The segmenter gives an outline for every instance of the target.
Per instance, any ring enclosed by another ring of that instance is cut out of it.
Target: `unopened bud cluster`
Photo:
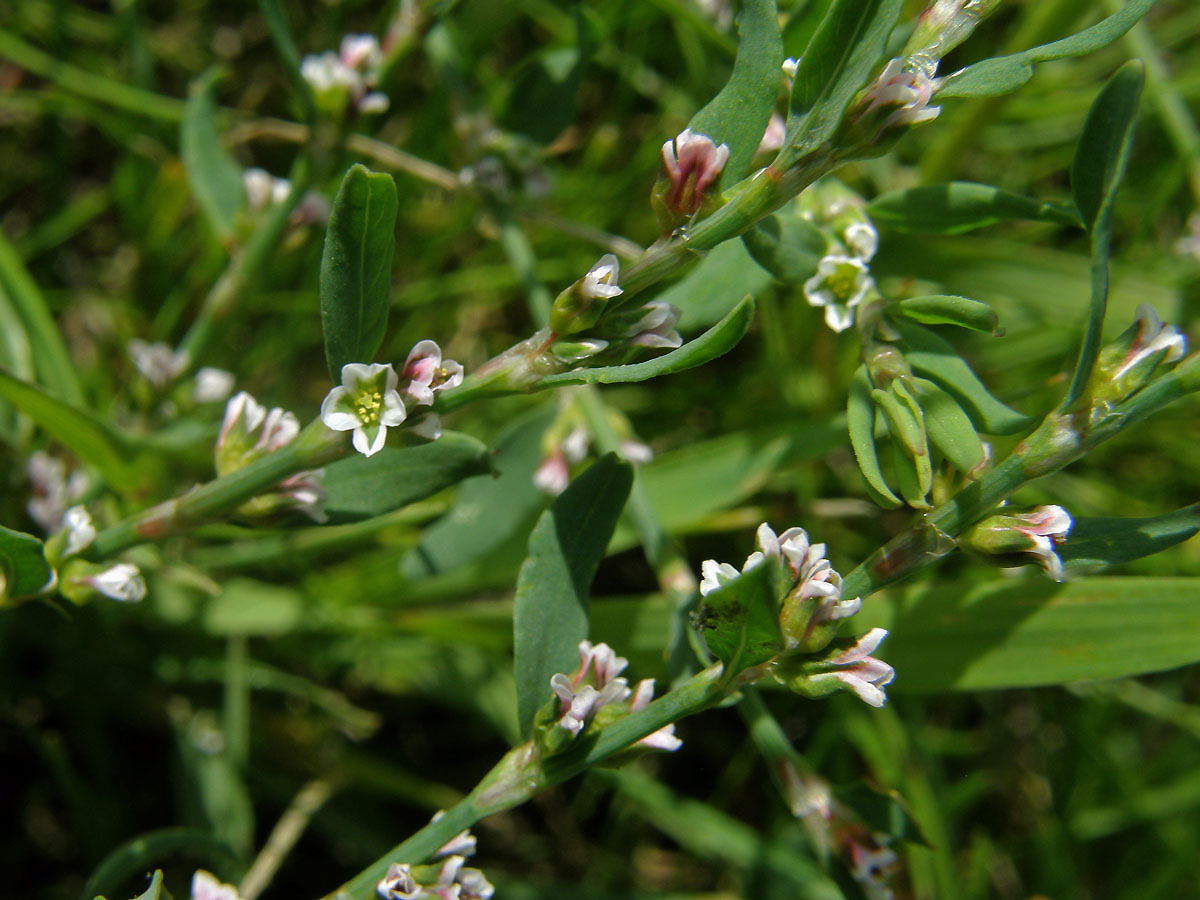
[[[1135,322],[1112,343],[1103,348],[1094,367],[1089,386],[1092,402],[1092,419],[1101,418],[1114,406],[1128,399],[1169,369],[1187,353],[1186,337],[1174,325],[1165,325],[1151,306],[1142,303],[1138,308]]]
[[[1041,506],[1031,509],[1004,508],[966,530],[958,539],[959,546],[999,565],[1015,566],[1032,562],[1040,566],[1053,580],[1062,582],[1064,575],[1063,562],[1054,548],[1066,540],[1073,525],[1072,518],[1065,509],[1059,506]]]
[[[662,172],[652,191],[651,201],[664,234],[671,234],[682,224],[701,210],[709,198],[709,191],[722,173],[729,158],[730,150],[727,144],[718,145],[709,137],[686,129],[678,135],[663,144],[661,155],[663,166]]]
[[[480,869],[465,866],[467,859],[475,854],[477,839],[466,829],[441,848],[435,856],[444,860],[440,864],[416,865],[408,863],[391,863],[385,877],[376,884],[376,895],[385,900],[490,900],[495,890]],[[437,822],[445,813],[439,812],[432,818]]]
[[[383,55],[377,39],[373,35],[359,34],[348,34],[343,37],[339,52],[327,51],[321,54],[306,56],[301,63],[301,75],[312,91],[318,107],[333,119],[341,119],[349,108],[361,114],[382,113],[388,109],[389,101],[386,95],[376,90],[383,62]]]
[[[875,628],[858,640],[836,640],[840,622],[856,614],[861,606],[861,599],[842,597],[842,579],[825,556],[825,544],[813,544],[803,528],[790,528],[779,535],[765,522],[757,530],[757,550],[748,557],[740,572],[729,564],[708,560],[702,564],[701,597],[707,597],[770,558],[781,563],[785,576],[784,592],[780,595],[778,621],[782,652],[770,665],[772,676],[803,696],[821,697],[839,690],[850,690],[871,706],[882,706],[886,698],[883,687],[895,677],[891,667],[871,655],[888,632]]]

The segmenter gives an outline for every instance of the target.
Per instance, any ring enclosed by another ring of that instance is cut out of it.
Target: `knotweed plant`
[[[87,74],[90,55],[56,61],[15,33],[0,32],[5,95],[19,112],[31,99],[23,77],[54,85],[64,114],[92,116],[133,154],[105,197],[159,167],[142,200],[160,217],[86,294],[117,293],[118,270],[149,259],[169,270],[145,316],[84,300],[64,308],[26,269],[38,245],[100,216],[75,202],[15,243],[0,237],[0,450],[10,465],[0,538],[0,611],[13,635],[54,611],[54,633],[131,691],[138,671],[159,687],[126,698],[162,712],[142,754],[161,753],[135,791],[168,794],[173,770],[180,820],[88,830],[85,896],[253,900],[265,889],[345,900],[587,895],[584,874],[565,887],[517,883],[532,844],[524,804],[547,810],[564,844],[579,843],[603,789],[716,868],[692,877],[611,876],[606,895],[734,896],[936,897],[927,868],[905,873],[912,853],[952,853],[912,780],[848,785],[851,736],[887,730],[889,693],[1054,684],[1164,670],[1200,660],[1193,581],[1093,578],[1091,572],[1174,548],[1200,530],[1197,506],[1125,516],[1096,517],[1099,494],[1058,473],[1200,388],[1200,360],[1162,306],[1108,302],[1115,202],[1131,156],[1145,68],[1110,56],[1105,83],[1084,88],[1070,177],[1042,179],[1050,199],[898,169],[909,141],[1025,86],[1038,63],[1100,51],[1131,31],[1153,0],[1112,1],[1074,36],[994,57],[1020,5],[985,0],[669,3],[695,79],[710,48],[730,55],[725,87],[695,103],[599,30],[606,17],[649,13],[547,6],[531,13],[557,44],[502,87],[465,70],[472,10],[401,0],[374,34],[354,32],[322,45],[291,29],[282,3],[263,0],[253,28],[217,27],[210,43],[229,60],[258,32],[279,51],[261,88],[220,106],[221,69],[197,76],[183,101],[134,85],[141,38],[129,38],[129,82]],[[1007,221],[1025,241],[1085,242],[1089,260],[1066,278],[1086,302],[1063,304],[1036,366],[1003,349],[1008,302],[971,299],[973,265],[938,274],[950,251],[983,261],[996,242],[954,237]],[[704,720],[719,722],[725,758],[762,757],[791,831],[767,843],[721,811],[689,818],[669,787],[713,745]],[[663,109],[584,133],[579,86],[590,63],[613,67]],[[94,42],[139,33],[139,9],[106,18],[78,9],[59,24]],[[639,242],[611,233],[617,202],[594,185],[603,152],[617,160]],[[118,822],[120,785],[100,804],[56,761],[61,788],[89,818]],[[24,734],[40,734],[46,705],[30,681],[5,701]],[[47,847],[66,841],[33,803],[24,821]],[[554,788],[581,777],[591,793],[567,807]],[[492,729],[509,743],[479,765],[480,734]],[[482,100],[489,91],[526,98],[494,116]],[[62,13],[29,9],[31,40]],[[528,301],[516,315],[496,311],[506,293]],[[554,234],[552,254],[528,237],[539,226]],[[972,366],[981,356],[1001,387],[989,387]],[[66,674],[45,672],[45,688],[59,697]],[[136,664],[103,646],[142,646]],[[991,567],[1027,567],[1005,586]],[[1029,11],[1021,40],[1048,27]],[[307,831],[329,841],[324,857],[308,848]],[[191,70],[207,44],[179,56]],[[740,713],[750,741],[728,726]]]

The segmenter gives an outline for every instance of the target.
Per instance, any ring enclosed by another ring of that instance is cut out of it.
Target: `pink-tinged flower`
[[[348,34],[343,36],[339,54],[341,62],[349,68],[361,71],[372,71],[378,69],[383,60],[382,53],[378,40],[371,34]]]
[[[434,340],[422,340],[416,344],[410,353],[400,375],[408,381],[404,392],[419,405],[432,405],[437,392],[461,385],[464,377],[464,370],[462,365],[452,360],[443,360],[441,349]]]
[[[665,201],[667,208],[678,215],[692,215],[699,209],[711,184],[719,177],[731,153],[727,144],[716,145],[711,138],[686,129],[673,139],[666,141],[662,148],[662,160],[671,186]]]
[[[874,628],[861,637],[855,644],[834,656],[829,662],[838,668],[830,673],[831,677],[836,678],[868,705],[879,708],[887,701],[883,687],[895,680],[895,671],[890,665],[871,656],[888,633],[884,628]]]
[[[537,488],[550,495],[556,496],[565,490],[570,480],[569,466],[566,457],[561,448],[557,448],[544,459],[535,471],[533,477],[533,483]]]
[[[86,580],[94,589],[105,596],[121,602],[140,602],[146,596],[146,584],[137,566],[127,563],[119,563]]]
[[[299,471],[280,483],[273,492],[287,498],[289,507],[307,516],[317,523],[324,523],[329,519],[323,507],[328,496],[323,484],[325,469]]]
[[[638,741],[638,745],[673,753],[682,746],[682,741],[675,736],[675,726],[672,722]],[[636,712],[648,706],[653,698],[655,686],[655,679],[644,679],[637,684],[631,704],[631,712]]]
[[[682,346],[682,339],[676,328],[680,314],[679,308],[665,301],[652,301],[641,308],[642,316],[629,330],[630,337],[629,344],[654,348],[674,349]]]
[[[136,338],[128,341],[127,348],[129,355],[138,371],[155,387],[161,390],[166,387],[186,369],[190,361],[189,356],[185,351],[175,351],[165,343],[159,342],[151,343]]]
[[[191,886],[191,900],[240,900],[237,889],[232,885],[222,883],[207,871],[199,870],[194,873]]]
[[[824,257],[819,263],[816,274],[806,281],[803,288],[804,296],[811,306],[824,307],[826,325],[840,334],[854,323],[855,308],[864,301],[875,285],[865,264],[860,258],[831,254]]]
[[[937,81],[922,71],[907,70],[902,59],[897,58],[891,60],[871,87],[867,89],[865,98],[868,102],[866,113],[885,106],[898,106],[883,123],[881,130],[886,130],[896,126],[911,126],[932,120],[940,114],[940,107],[930,107],[929,103],[937,87]]]
[[[424,895],[422,887],[415,880],[412,874],[412,867],[408,864],[392,863],[383,879],[376,884],[376,894],[384,900],[416,900]]]
[[[378,452],[385,445],[387,428],[400,425],[406,418],[405,405],[397,389],[398,377],[391,365],[350,363],[342,367],[342,385],[334,388],[326,397],[322,404],[320,417],[325,426],[336,431],[353,431],[353,445],[357,451],[368,457]]]
[[[1024,535],[1030,542],[1031,546],[1026,552],[1036,558],[1038,562],[1055,581],[1061,582],[1064,576],[1062,560],[1055,551],[1055,544],[1065,541],[1073,525],[1072,518],[1064,508],[1054,505],[1050,505],[1037,508],[1022,518],[1024,523],[1014,524],[1015,530]]]
[[[786,122],[782,115],[775,113],[770,118],[756,151],[757,155],[778,151],[783,147],[786,137]]]
[[[558,673],[552,676],[550,685],[561,704],[561,714],[557,725],[573,735],[578,735],[590,719],[604,706],[629,700],[631,693],[626,679],[618,676],[627,666],[627,659],[617,656],[610,646],[603,643],[595,645],[585,639],[579,646],[581,666],[573,676]]]
[[[469,829],[465,829],[441,847],[435,855],[439,857],[456,855],[464,857],[469,857],[475,854],[477,847],[477,840]],[[445,810],[439,810],[432,816],[431,821],[436,822],[445,816]]]
[[[892,900],[894,894],[888,884],[889,874],[898,865],[898,855],[884,844],[889,838],[885,835],[873,835],[871,844],[861,843],[852,836],[848,838],[846,850],[849,857],[853,878],[861,885],[868,900]]]
[[[982,555],[1001,565],[1018,565],[1032,561],[1038,564],[1056,581],[1062,581],[1064,576],[1063,564],[1054,547],[1066,539],[1073,525],[1071,517],[1066,510],[1059,506],[1049,505],[1026,510],[1003,508],[967,529],[958,539],[959,547]]]
[[[1113,373],[1113,381],[1121,379],[1154,357],[1155,365],[1174,362],[1182,358],[1186,351],[1187,345],[1186,338],[1172,325],[1164,325],[1154,309],[1147,304],[1140,304],[1137,310],[1137,333],[1125,358]]]
[[[602,256],[591,268],[582,280],[581,291],[582,296],[585,300],[610,299],[624,293],[618,284],[619,278],[619,260],[615,255],[610,253]]]

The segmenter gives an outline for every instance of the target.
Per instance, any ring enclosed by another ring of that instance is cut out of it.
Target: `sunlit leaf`
[[[711,652],[725,663],[727,676],[770,660],[781,652],[783,647],[778,616],[784,584],[784,578],[781,561],[773,557],[766,557],[757,565],[708,594],[703,600],[698,614],[697,623]]]
[[[860,469],[875,502],[886,508],[898,507],[903,503],[891,489],[885,480],[879,460],[874,436],[876,408],[871,395],[872,387],[867,368],[861,365],[851,380],[847,404],[847,423],[852,447]]]
[[[913,321],[925,324],[951,324],[988,334],[995,334],[999,322],[996,313],[985,303],[954,295],[931,295],[900,300],[886,307],[888,313],[901,315]]]
[[[1055,550],[1066,566],[1091,567],[1121,564],[1161,552],[1187,540],[1200,531],[1200,504],[1194,504],[1177,511],[1160,516],[1144,518],[1100,517],[1075,519],[1068,539]]]
[[[810,221],[795,213],[782,211],[762,220],[742,236],[742,241],[756,262],[779,280],[787,284],[800,284],[815,275],[820,261],[827,249],[826,239],[820,230]]]

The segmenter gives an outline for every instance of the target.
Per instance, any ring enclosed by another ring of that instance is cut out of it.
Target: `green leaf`
[[[1145,77],[1144,66],[1139,60],[1130,60],[1110,79],[1092,104],[1077,149],[1072,169],[1072,187],[1076,203],[1088,229],[1091,246],[1091,296],[1086,326],[1070,387],[1063,402],[1064,407],[1070,406],[1084,393],[1099,351],[1109,291],[1109,261],[1112,213],[1117,191],[1126,169],[1132,145],[1135,122]]]
[[[27,336],[38,382],[61,399],[78,404],[83,402],[83,393],[76,375],[76,370],[46,301],[15,249],[4,235],[0,232],[0,283],[22,323]]]
[[[731,152],[721,180],[721,188],[726,189],[742,179],[751,163],[774,108],[782,77],[780,67],[784,57],[775,0],[744,0],[737,20],[740,38],[737,55],[729,80],[716,97],[694,115],[688,126],[693,132],[706,135],[717,144],[727,143]]]
[[[983,445],[969,417],[952,397],[932,382],[925,379],[915,378],[928,438],[960,472],[967,473],[978,467],[984,460],[985,455]]]
[[[607,454],[572,483],[541,516],[529,540],[529,554],[521,568],[517,584],[513,626],[515,675],[517,684],[518,718],[523,736],[530,734],[535,713],[550,697],[550,678],[556,673],[569,673],[578,668],[578,644],[588,637],[590,584],[603,557],[633,483],[632,466],[619,462],[615,454]]]
[[[703,600],[698,616],[698,625],[711,652],[725,664],[725,677],[729,678],[745,669],[766,662],[784,650],[779,621],[780,600],[785,588],[782,563],[774,557],[767,557],[757,565],[708,594]]]
[[[659,293],[654,299],[670,303],[681,310],[679,328],[682,333],[691,333],[709,327],[723,318],[748,294],[757,297],[761,291],[771,284],[771,275],[755,262],[741,241],[731,240],[718,245],[710,251],[680,279]]]
[[[97,468],[109,484],[119,491],[130,491],[144,482],[148,474],[145,467],[146,457],[139,455],[131,440],[91,412],[79,409],[50,395],[40,387],[19,380],[0,370],[0,395],[28,416],[52,437],[79,457],[81,461]]]
[[[826,239],[820,230],[808,220],[793,212],[780,212],[762,220],[742,235],[742,241],[755,261],[780,281],[787,284],[802,284],[816,273],[820,261],[827,249]]]
[[[1058,585],[1040,576],[978,586],[950,583],[879,593],[864,605],[855,622],[862,627],[886,627],[890,632],[879,653],[898,671],[893,690],[921,692],[1041,686],[1090,679],[1112,679],[1171,669],[1200,661],[1200,578],[1120,578],[1098,577]]]
[[[358,454],[325,466],[326,511],[332,521],[353,521],[379,515],[428,497],[467,478],[490,471],[490,452],[488,447],[476,439],[463,434],[448,432],[436,441],[407,448],[385,448],[369,459]]]
[[[150,883],[145,891],[134,900],[159,900],[162,890],[162,886],[163,874],[161,870],[155,870]]]
[[[867,210],[874,224],[905,233],[958,234],[1010,220],[1032,220],[1079,227],[1081,223],[1076,212],[1071,207],[1041,201],[989,185],[969,182],[951,182],[944,184],[928,185],[884,193],[868,203]]]
[[[86,898],[113,891],[116,885],[147,871],[152,864],[164,862],[177,855],[187,854],[193,860],[198,856],[213,863],[229,864],[236,861],[230,848],[206,830],[186,827],[171,827],[148,832],[123,843],[106,855],[93,871],[80,896]],[[150,890],[155,890],[157,882],[151,881]]]
[[[349,169],[336,196],[327,229],[320,270],[320,304],[327,363],[334,384],[340,383],[342,367],[349,363],[370,363],[382,342],[386,328],[390,301],[390,283],[398,202],[393,176],[383,173],[372,173],[359,163]]]
[[[930,504],[926,498],[931,487],[932,479],[932,471],[928,453],[914,456],[906,452],[900,441],[893,437],[891,442],[892,468],[902,497],[907,505],[915,509],[930,509]]]
[[[884,53],[887,40],[901,12],[903,0],[836,0],[800,59],[793,85],[787,140],[802,153],[815,149],[830,139],[841,122],[847,108],[859,90],[866,84]]]
[[[45,560],[43,542],[34,536],[0,526],[0,604],[8,600],[36,595],[50,585],[55,573]]]
[[[674,374],[706,363],[725,354],[739,342],[749,328],[754,314],[755,305],[752,296],[747,296],[719,322],[697,338],[670,352],[641,363],[577,370],[546,376],[537,383],[538,390],[577,384],[639,382],[663,375]]]
[[[533,484],[532,477],[542,457],[542,438],[553,417],[553,410],[540,409],[513,422],[496,440],[492,460],[495,477],[469,480],[459,490],[450,511],[424,531],[419,545],[404,558],[400,569],[407,578],[414,579],[450,572],[483,560],[502,550],[506,544],[524,543],[523,538],[546,503],[545,495]],[[517,545],[514,552],[518,559],[523,549]]]
[[[34,379],[33,359],[29,339],[22,321],[0,278],[0,370],[6,370],[27,381]],[[22,442],[28,438],[30,427],[29,420],[19,417],[17,411],[6,402],[0,401],[0,441]]]
[[[245,636],[278,636],[293,631],[302,621],[304,603],[302,595],[294,589],[246,578],[234,578],[225,582],[221,592],[208,603],[204,617],[204,627],[210,634]]]
[[[902,502],[889,487],[884,477],[879,461],[874,436],[876,408],[871,396],[872,386],[867,368],[863,364],[854,374],[849,389],[847,405],[847,423],[852,447],[869,491],[876,503],[886,508],[901,507]]]
[[[951,324],[987,334],[996,334],[998,327],[998,317],[991,307],[985,303],[954,295],[931,295],[901,300],[886,307],[887,313],[901,315],[910,320],[925,324]]]
[[[1033,74],[1034,64],[1045,61],[1086,55],[1111,44],[1125,34],[1150,8],[1155,0],[1131,0],[1122,9],[1098,23],[1074,35],[1012,55],[984,60],[947,77],[935,96],[938,100],[954,97],[981,97],[996,96],[1012,92],[1029,81]]]
[[[1143,518],[1102,517],[1076,519],[1066,542],[1057,546],[1056,551],[1066,566],[1089,567],[1121,564],[1161,552],[1188,540],[1200,530],[1200,504],[1195,504],[1162,516]]]
[[[222,74],[215,66],[207,71],[191,85],[181,125],[180,140],[181,155],[185,172],[200,209],[221,242],[227,244],[233,240],[235,221],[244,201],[241,167],[222,146],[217,124],[218,108],[215,97],[215,86]]]
[[[904,355],[914,372],[936,383],[953,397],[969,416],[979,431],[994,435],[1011,434],[1029,426],[1032,420],[1005,405],[991,394],[950,343],[923,326],[901,321],[894,322],[905,344]]]

